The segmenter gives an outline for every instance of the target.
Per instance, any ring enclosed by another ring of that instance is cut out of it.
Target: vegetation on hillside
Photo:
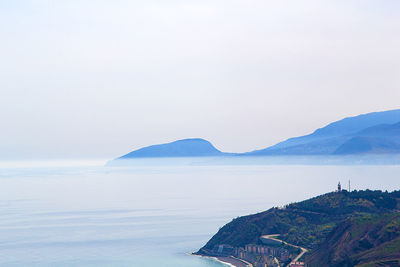
[[[400,266],[400,213],[395,212],[383,214],[378,215],[366,214],[346,220],[330,233],[324,242],[307,256],[307,262],[310,267],[325,266],[349,267],[356,266],[376,266],[380,264],[384,266]]]
[[[247,244],[254,243],[260,243],[260,236],[271,234],[281,234],[280,238],[286,242],[308,248],[311,252],[306,259],[312,263],[319,263],[311,266],[321,266],[319,261],[326,259],[323,263],[329,266],[337,266],[328,264],[326,261],[338,263],[338,266],[355,266],[355,264],[362,264],[379,259],[378,255],[391,255],[389,259],[395,258],[395,255],[400,255],[400,241],[396,241],[400,236],[400,217],[398,210],[400,195],[400,191],[388,192],[366,190],[349,192],[345,191],[328,193],[305,201],[288,205],[282,208],[273,208],[267,211],[252,215],[237,218],[220,229],[216,235],[203,247],[208,250],[219,244],[226,244],[236,247],[243,247]],[[343,246],[332,247],[332,242],[337,239],[344,240]],[[337,258],[330,258],[323,254],[326,252],[330,255],[337,255]]]

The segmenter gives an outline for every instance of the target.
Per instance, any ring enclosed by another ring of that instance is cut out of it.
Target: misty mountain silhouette
[[[381,153],[389,152],[387,153],[400,152],[396,145],[400,140],[400,109],[381,112],[375,112],[346,118],[332,123],[322,128],[318,129],[311,134],[292,138],[267,148],[246,153],[244,155],[252,156],[269,155],[323,155],[336,154]],[[370,142],[372,147],[380,149],[366,149],[365,146]],[[343,147],[339,150],[337,149],[346,143],[348,148]],[[362,143],[360,137],[370,137],[368,138],[362,138]]]
[[[400,109],[387,111],[369,113],[347,118],[331,123],[324,127],[316,130],[311,134],[303,136],[291,138],[270,147],[245,153],[224,153],[215,148],[209,141],[199,138],[178,140],[170,143],[154,145],[135,150],[117,159],[176,157],[199,157],[222,156],[263,156],[286,155],[335,155],[366,154],[371,153],[375,154],[394,153],[400,153]]]
[[[193,157],[216,156],[221,156],[226,154],[216,149],[209,141],[203,139],[197,138],[192,139],[185,139],[176,141],[169,143],[149,146],[131,152],[119,158],[120,159],[138,158],[153,157]]]

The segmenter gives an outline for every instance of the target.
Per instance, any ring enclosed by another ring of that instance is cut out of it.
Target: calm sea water
[[[127,266],[216,267],[224,265],[211,260],[188,255],[202,246],[223,225],[235,217],[265,210],[271,207],[305,199],[334,190],[339,180],[346,188],[349,178],[354,189],[375,189],[390,190],[400,189],[400,166],[328,166],[243,164],[239,165],[221,164],[183,165],[175,164],[163,165],[139,163],[131,168],[113,167],[103,167],[104,162],[97,164],[83,162],[71,164],[48,162],[37,162],[28,166],[6,163],[0,163],[0,266]]]

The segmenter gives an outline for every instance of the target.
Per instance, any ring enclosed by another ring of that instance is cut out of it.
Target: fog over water
[[[187,254],[199,249],[224,225],[236,217],[303,200],[335,190],[339,180],[346,189],[350,179],[352,189],[400,190],[400,156],[286,157],[247,157],[138,159],[128,163],[110,161],[136,149],[186,138],[202,138],[211,142],[218,150],[226,152],[246,152],[267,147],[292,137],[306,135],[323,126],[346,117],[399,108],[400,86],[400,0],[379,1],[369,0],[342,1],[308,0],[304,1],[226,0],[215,1],[147,0],[90,1],[14,0],[0,2],[0,266],[15,267],[137,267],[222,267],[220,262]]]
[[[0,8],[0,59],[0,122],[2,126],[0,150],[0,159],[65,158],[115,158],[135,149],[149,145],[194,137],[205,138],[225,152],[243,152],[266,147],[291,137],[307,134],[336,120],[364,113],[399,108],[400,36],[399,0],[376,1],[340,1],[308,0],[304,2],[252,0],[191,1],[163,0],[133,1],[129,0],[107,1],[72,0],[68,1],[32,0],[1,1]]]
[[[128,168],[95,166],[85,163],[56,167],[54,161],[49,168],[43,163],[36,167],[0,167],[0,236],[0,266],[172,266],[192,267],[222,266],[218,263],[185,254],[199,249],[222,226],[233,218],[304,199],[335,190],[339,179],[345,188],[350,178],[353,189],[369,189],[394,190],[400,188],[400,166],[359,165],[355,166],[242,164],[238,165],[207,165],[157,164],[153,161]]]

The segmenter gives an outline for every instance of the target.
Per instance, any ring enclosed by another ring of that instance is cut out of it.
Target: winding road
[[[301,251],[291,262],[289,265],[298,261],[308,250],[305,248],[288,243],[282,240],[277,239],[276,237],[281,235],[280,234],[274,234],[270,235],[265,235],[261,236],[261,240],[270,240],[276,242],[282,243],[286,245],[300,249]]]

